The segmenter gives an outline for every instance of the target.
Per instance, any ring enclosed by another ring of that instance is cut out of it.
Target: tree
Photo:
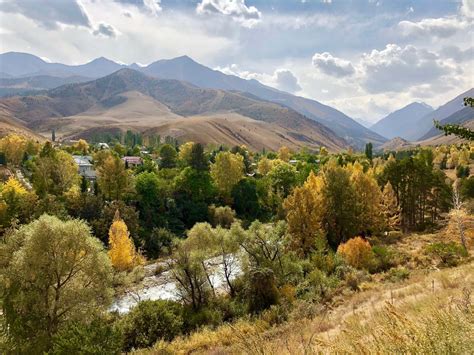
[[[267,268],[261,268],[257,269],[253,269],[249,272],[247,284],[246,294],[249,305],[249,311],[252,313],[258,313],[278,303],[279,297],[278,288],[277,290],[274,274],[272,270]]]
[[[167,190],[168,186],[166,182],[159,178],[155,173],[149,172],[143,172],[138,175],[136,179],[136,184],[135,186],[138,198],[138,208],[140,212],[140,217],[145,227],[148,231],[159,225],[162,220],[162,216],[164,209],[165,200],[168,192]]]
[[[322,223],[324,216],[324,205],[323,196],[324,182],[322,178],[317,176],[312,171],[303,186],[295,188],[290,196],[288,196],[283,205],[286,211],[286,219],[288,223],[288,230],[291,236],[290,247],[300,255],[306,257],[316,246],[316,238],[322,238],[323,233],[322,228]]]
[[[118,157],[108,153],[108,155],[101,163],[100,161],[96,162],[97,170],[97,180],[100,190],[106,199],[115,200],[120,200],[125,194],[130,192],[132,188],[132,179],[130,173],[125,167],[124,162]]]
[[[258,163],[257,168],[258,173],[263,176],[267,175],[270,171],[272,167],[272,161],[266,157],[265,156],[261,158]]]
[[[193,147],[196,144],[193,142],[186,142],[179,147],[178,159],[183,162],[188,166],[191,160],[191,154]]]
[[[371,142],[370,142],[366,144],[365,149],[365,154],[367,158],[371,161],[372,161],[373,157],[373,146]]]
[[[283,146],[278,150],[278,159],[283,160],[281,161],[287,162],[290,160],[291,154],[289,147]]]
[[[359,226],[356,214],[356,208],[354,202],[355,192],[354,187],[351,181],[351,175],[348,170],[331,163],[326,165],[322,175],[324,183],[323,197],[325,202],[325,215],[323,223],[323,227],[327,234],[329,244],[335,249],[341,242],[345,241],[356,233]]]
[[[0,183],[0,204],[4,207],[0,209],[0,226],[8,227],[13,219],[18,218],[20,222],[27,222],[30,217],[32,216],[35,211],[35,207],[37,200],[37,196],[33,193],[28,192],[17,179],[11,177],[4,183]]]
[[[268,178],[271,183],[274,192],[280,192],[284,198],[290,193],[296,183],[297,178],[296,173],[296,168],[290,164],[281,160],[276,160],[273,164],[272,168],[267,175]]]
[[[141,260],[135,249],[132,239],[130,237],[126,224],[120,217],[118,210],[117,211],[114,220],[109,231],[109,251],[108,253],[114,268],[120,271],[130,270],[135,266],[141,263]]]
[[[369,242],[364,239],[360,237],[355,237],[340,245],[337,250],[337,253],[341,255],[348,264],[356,268],[361,269],[367,269],[370,265],[373,259],[373,254],[372,249]]]
[[[217,207],[214,205],[209,206],[209,215],[211,223],[214,227],[219,226],[229,229],[233,222],[234,224],[235,218],[235,211],[228,206],[221,206]]]
[[[350,203],[353,204],[355,216],[356,228],[355,233],[360,233],[369,234],[381,230],[383,223],[383,217],[380,209],[380,205],[382,201],[382,193],[374,176],[374,172],[370,168],[365,174],[361,164],[356,161],[353,165],[348,165],[347,169],[351,172],[350,180],[353,187],[354,195]]]
[[[0,151],[3,152],[8,163],[12,164],[14,166],[18,166],[22,161],[27,148],[27,140],[22,136],[12,133],[5,137],[0,140]]]
[[[203,171],[208,170],[209,164],[208,158],[205,153],[202,144],[198,143],[194,144],[193,145],[191,151],[189,163],[190,167],[199,171]]]
[[[92,236],[89,228],[84,222],[77,220],[62,221],[52,216],[45,215],[6,236],[5,240],[1,245],[0,260],[3,319],[8,338],[15,352],[24,353],[36,353],[46,351],[50,348],[53,336],[70,321],[83,321],[103,311],[111,300],[111,269],[110,262],[99,241]]]
[[[469,221],[469,215],[465,209],[464,209],[462,201],[461,201],[458,189],[458,184],[455,182],[453,192],[453,207],[449,215],[448,231],[450,235],[455,236],[459,236],[460,241],[463,248],[466,253],[468,252],[466,234],[468,229],[467,225],[473,221]]]
[[[259,217],[261,207],[257,192],[257,181],[253,178],[245,178],[238,182],[234,187],[232,191],[233,205],[238,215],[245,218],[253,220]]]
[[[456,124],[451,124],[441,125],[439,121],[434,121],[435,127],[444,132],[446,136],[452,134],[456,135],[460,138],[469,140],[470,141],[474,141],[474,131],[466,127]],[[464,97],[464,106],[474,107],[474,99],[470,97]]]
[[[221,152],[216,155],[215,163],[211,165],[211,175],[216,185],[219,192],[223,198],[227,202],[231,200],[231,193],[234,186],[243,178],[244,168],[243,157],[239,154],[233,154],[229,152]]]
[[[381,206],[384,219],[384,223],[386,228],[390,230],[397,230],[400,225],[401,214],[401,210],[397,202],[397,197],[395,192],[389,180],[384,187],[382,195],[382,202]]]
[[[176,165],[177,152],[173,146],[169,144],[164,144],[160,149],[159,153],[160,157],[160,161],[159,164],[160,168],[174,168]]]
[[[86,155],[88,152],[89,148],[89,144],[83,139],[79,139],[78,142],[73,145],[73,149],[77,151],[81,152],[82,155]]]
[[[71,155],[64,151],[55,149],[46,144],[41,152],[39,157],[36,157],[34,161],[32,179],[33,185],[37,193],[41,196],[49,194],[60,196],[70,189],[74,186],[78,186],[80,182],[80,177],[78,173],[78,167]]]

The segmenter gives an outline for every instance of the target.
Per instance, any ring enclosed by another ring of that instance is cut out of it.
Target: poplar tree
[[[112,224],[109,231],[109,251],[108,253],[114,268],[120,271],[130,270],[135,266],[140,263],[140,258],[136,251],[126,224],[121,218],[118,210],[117,210]]]

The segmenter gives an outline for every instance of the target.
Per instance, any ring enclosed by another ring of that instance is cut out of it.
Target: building
[[[90,181],[94,181],[96,178],[96,173],[93,167],[92,161],[92,157],[90,156],[73,155],[74,160],[77,165],[78,165],[79,171],[79,175],[83,176],[85,178]]]
[[[129,167],[133,167],[144,164],[141,157],[131,156],[124,156],[122,159],[127,166]]]

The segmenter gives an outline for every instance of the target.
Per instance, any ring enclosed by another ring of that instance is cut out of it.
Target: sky
[[[81,64],[102,56],[121,63],[149,64],[153,61],[187,55],[206,66],[248,79],[253,78],[271,86],[333,106],[352,117],[374,122],[391,112],[415,101],[428,103],[435,108],[474,86],[474,0],[199,0],[0,0],[0,52],[14,51],[31,53],[49,61],[70,64]]]

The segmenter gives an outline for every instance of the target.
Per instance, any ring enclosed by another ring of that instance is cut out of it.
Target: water
[[[158,266],[167,265],[166,261],[145,266],[145,277],[137,288],[129,291],[123,295],[117,297],[110,308],[110,311],[116,311],[123,314],[129,312],[138,302],[146,300],[170,300],[179,301],[180,298],[177,287],[172,279],[170,270],[163,272],[159,275],[155,275],[155,271]],[[220,256],[206,261],[206,266],[211,272],[210,279],[217,293],[227,292],[227,284],[225,279],[224,270],[222,263],[222,257]],[[232,280],[242,273],[240,260],[234,257],[230,278]]]

